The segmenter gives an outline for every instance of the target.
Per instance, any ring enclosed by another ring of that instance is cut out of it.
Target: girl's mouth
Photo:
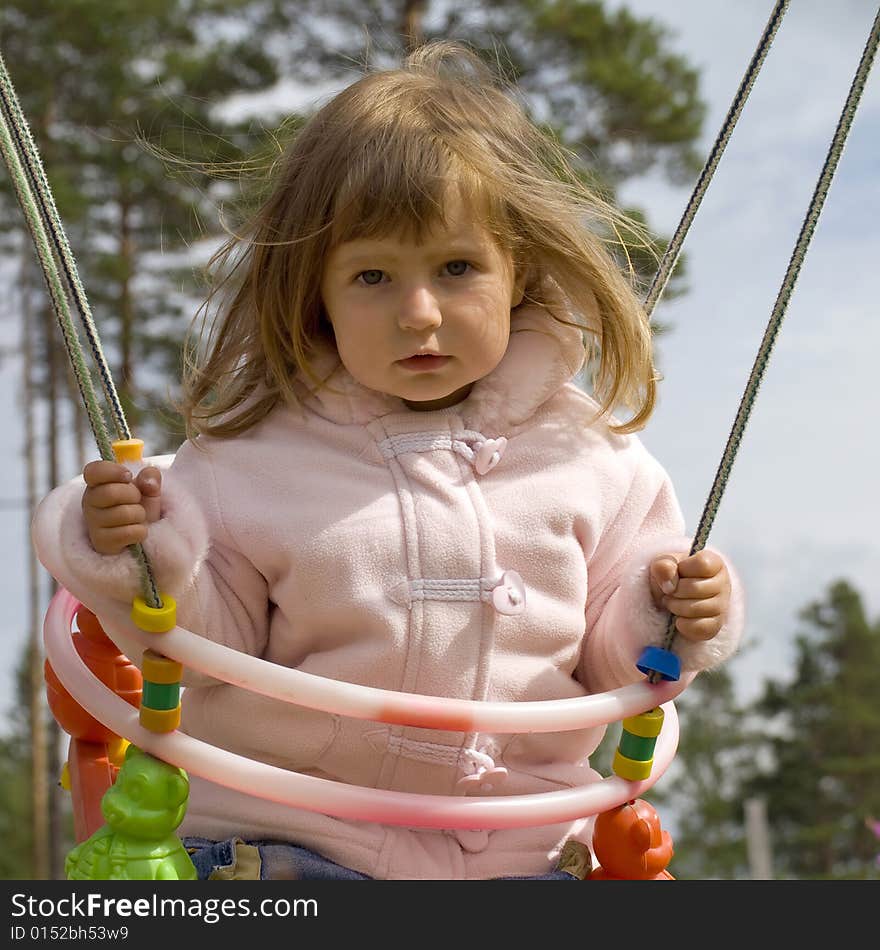
[[[398,365],[408,370],[415,371],[427,371],[441,368],[450,358],[444,355],[417,355],[401,360],[396,361]]]

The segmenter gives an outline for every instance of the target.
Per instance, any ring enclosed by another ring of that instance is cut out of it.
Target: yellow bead
[[[141,706],[139,712],[139,721],[142,726],[152,732],[159,733],[170,733],[179,727],[181,715],[181,709],[179,705],[175,708],[168,710],[156,710]]]
[[[142,630],[154,633],[162,633],[170,631],[177,625],[176,616],[176,601],[168,595],[161,597],[164,606],[157,608],[153,608],[148,606],[142,597],[135,597],[133,603],[131,614],[132,621]]]
[[[625,718],[622,724],[623,729],[634,735],[646,738],[655,738],[661,733],[664,717],[664,711],[660,706],[636,716]]]
[[[634,760],[620,754],[620,752],[616,750],[612,766],[613,772],[618,776],[627,780],[634,781],[638,781],[646,779],[650,776],[653,762],[653,758],[643,761]]]
[[[158,684],[172,684],[180,682],[183,670],[182,664],[172,659],[148,649],[144,651],[142,658],[142,673],[144,680]]]
[[[111,446],[116,461],[120,463],[133,462],[138,462],[142,460],[144,442],[140,439],[133,438],[131,439],[123,439],[114,441]]]

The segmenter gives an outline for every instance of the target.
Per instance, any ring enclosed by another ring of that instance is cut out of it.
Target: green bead
[[[634,735],[624,730],[621,735],[619,746],[619,751],[627,758],[639,761],[645,761],[650,760],[653,756],[654,750],[656,743],[656,737],[643,737]]]
[[[150,709],[163,710],[168,710],[176,708],[179,702],[180,683],[160,684],[143,681],[142,705]]]

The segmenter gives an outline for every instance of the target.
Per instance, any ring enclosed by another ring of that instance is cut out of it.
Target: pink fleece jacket
[[[251,430],[232,440],[201,438],[182,445],[164,475],[162,518],[152,525],[145,547],[162,590],[178,597],[180,624],[228,647],[321,676],[398,691],[480,700],[529,701],[575,697],[641,680],[634,662],[645,644],[662,642],[667,616],[652,605],[647,577],[649,559],[663,551],[688,551],[682,515],[668,476],[635,436],[617,436],[596,419],[597,404],[572,381],[584,358],[580,334],[532,307],[513,313],[511,341],[503,361],[457,406],[432,412],[411,412],[398,399],[363,389],[338,365],[327,388],[304,396],[302,408],[278,408]],[[239,754],[310,775],[376,788],[453,795],[536,793],[582,785],[597,778],[587,759],[602,738],[603,728],[552,734],[495,735],[442,732],[354,720],[294,706],[196,677],[184,692],[182,728],[189,734]],[[586,821],[531,828],[465,832],[398,827],[339,819],[251,798],[192,776],[190,806],[181,833],[214,838],[288,839],[371,876],[387,879],[471,879],[542,873],[551,869],[565,839],[588,834]],[[35,517],[57,519],[57,547],[38,553],[61,583],[98,613],[139,593],[132,557],[99,555],[90,547],[81,513],[82,479],[54,490]],[[743,596],[734,571],[729,622],[707,643],[675,642],[685,671],[714,667],[734,652],[743,627]]]

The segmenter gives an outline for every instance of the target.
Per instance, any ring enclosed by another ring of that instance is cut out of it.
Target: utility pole
[[[772,853],[765,799],[758,797],[746,799],[744,805],[747,853],[751,880],[773,880],[772,859]]]

